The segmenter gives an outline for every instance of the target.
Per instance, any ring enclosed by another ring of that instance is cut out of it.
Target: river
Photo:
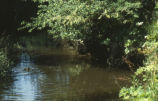
[[[129,85],[129,78],[131,74],[129,71],[118,69],[106,68],[102,66],[92,64],[89,60],[87,56],[80,56],[71,50],[67,50],[54,48],[50,48],[42,47],[44,48],[33,49],[33,51],[23,51],[19,56],[19,61],[16,66],[12,69],[12,73],[10,79],[4,81],[0,81],[0,101],[119,101],[119,96],[118,98],[119,91],[121,87]]]

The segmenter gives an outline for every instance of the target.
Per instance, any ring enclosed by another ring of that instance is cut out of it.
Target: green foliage
[[[86,0],[33,0],[38,3],[38,8],[37,17],[32,18],[32,22],[22,22],[22,27],[18,29],[28,29],[29,32],[32,32],[34,30],[38,30],[47,29],[49,34],[53,35],[53,38],[59,38],[71,40],[80,40],[84,43],[88,50],[94,58],[96,60],[103,60],[103,62],[107,62],[110,57],[112,60],[116,58],[120,58],[124,53],[124,47],[129,50],[126,51],[136,50],[139,46],[143,37],[146,33],[144,32],[143,25],[146,18],[143,18],[148,10],[144,9],[145,5],[146,6],[142,0]],[[129,43],[129,39],[131,43],[128,46],[124,44]],[[118,47],[118,52],[114,51]],[[136,40],[139,39],[140,41]],[[114,63],[109,63],[112,64]]]
[[[150,25],[146,28],[148,31],[148,35],[145,36],[145,40],[146,40],[144,44],[142,45],[142,49],[139,49],[139,52],[141,52],[146,55],[146,59],[144,63],[144,66],[139,68],[135,73],[134,77],[133,78],[133,85],[129,88],[122,88],[120,92],[120,97],[124,99],[124,100],[131,101],[157,101],[158,99],[158,67],[157,69],[158,63],[158,42],[157,38],[158,32],[158,21],[156,18],[151,25]]]
[[[152,20],[153,22],[154,9],[156,5],[156,0],[33,0],[39,3],[37,17],[32,18],[32,22],[22,22],[23,27],[19,28],[22,29],[27,28],[31,32],[36,29],[40,30],[46,28],[51,35],[55,38],[59,38],[73,40],[81,40],[85,44],[92,56],[94,56],[95,60],[98,60],[99,58],[105,62],[106,58],[110,62],[118,58],[120,59],[125,53],[127,55],[132,52],[136,51],[145,55],[146,59],[143,67],[137,70],[133,79],[133,86],[129,88],[124,88],[120,91],[120,95],[124,100],[141,101],[153,101],[158,99],[157,94],[158,94],[157,75],[158,77],[157,66],[158,66],[157,59],[158,39],[157,35],[158,30],[157,25],[158,27],[157,21],[150,26]],[[116,53],[116,49],[118,50]]]
[[[135,73],[135,76],[133,78],[133,85],[129,88],[122,88],[120,92],[120,98],[121,96],[124,100],[131,101],[157,101],[158,97],[157,95],[158,93],[158,68],[157,70],[158,62],[157,52],[158,46],[158,42],[150,41],[151,42],[147,42],[143,43],[145,44],[143,52],[145,52],[147,56],[147,58],[145,62],[145,66],[144,67],[140,67]]]
[[[4,77],[7,73],[9,69],[10,65],[8,64],[10,64],[6,54],[2,51],[0,51],[0,78]]]
[[[137,13],[139,8],[141,7],[141,3],[140,2],[136,0],[132,1],[122,0],[118,0],[117,2],[109,0],[90,0],[86,1],[82,0],[66,0],[68,1],[62,0],[34,0],[39,3],[37,15],[39,15],[35,18],[32,18],[32,22],[31,23],[27,23],[23,22],[22,24],[24,25],[23,28],[29,28],[29,32],[30,32],[35,29],[39,29],[40,30],[44,28],[48,28],[48,32],[54,35],[54,37],[59,37],[73,39],[84,39],[85,37],[85,33],[91,33],[91,27],[96,24],[93,20],[100,20],[105,18],[110,19],[116,19],[124,23],[132,22],[139,17],[138,13]]]

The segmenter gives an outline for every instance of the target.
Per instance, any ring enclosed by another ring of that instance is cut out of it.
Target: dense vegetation
[[[157,6],[154,11],[154,14],[152,23],[149,23],[152,25],[148,25],[146,28],[148,32],[149,33],[145,36],[146,40],[142,46],[140,52],[142,52],[146,57],[144,64],[144,66],[139,68],[135,73],[132,84],[134,85],[129,88],[122,88],[121,92],[120,93],[120,98],[121,96],[124,100],[141,101],[157,101],[158,99],[158,68],[157,70],[158,62],[157,52],[158,46],[158,42],[157,38],[158,32],[157,8]]]
[[[157,46],[158,48],[157,39],[158,32],[157,29],[158,24],[157,21],[156,0],[33,0],[38,3],[38,8],[37,17],[32,18],[32,22],[22,22],[23,28],[28,28],[29,32],[31,32],[35,29],[41,30],[42,29],[47,29],[50,34],[55,38],[59,38],[67,40],[76,41],[86,47],[87,52],[91,53],[93,60],[97,61],[101,61],[111,66],[119,66],[126,63],[129,68],[133,71],[133,67],[140,67],[135,73],[133,80],[133,85],[129,88],[122,88],[120,93],[120,97],[125,100],[140,101],[157,101],[158,87],[157,79],[158,74],[157,65]],[[144,59],[144,64],[142,63]]]
[[[0,20],[0,79],[4,78],[6,74],[7,74],[10,69],[11,65],[12,65],[16,55],[16,53],[15,51],[18,38],[18,36],[20,36],[19,32],[17,30],[22,20],[24,20],[24,19],[28,21],[30,16],[32,16],[36,10],[36,5],[32,6],[34,3],[30,1],[26,2],[23,1],[25,0],[16,0],[12,1],[8,0],[1,0],[0,3],[0,15],[1,13]],[[32,10],[32,12],[26,13],[25,11],[28,10]]]
[[[0,76],[4,76],[7,72],[10,66],[10,62],[9,57],[16,41],[11,39],[16,39],[17,35],[13,34],[16,30],[22,20],[26,20],[22,23],[22,27],[19,29],[28,29],[29,33],[35,30],[40,30],[45,29],[55,39],[60,39],[68,41],[78,45],[78,51],[83,54],[90,53],[93,61],[104,63],[112,67],[128,67],[133,72],[135,67],[139,68],[135,73],[132,81],[133,85],[129,88],[123,88],[120,92],[120,97],[125,100],[140,101],[156,101],[158,98],[158,71],[157,67],[158,63],[157,51],[158,47],[158,43],[157,34],[158,36],[157,4],[156,0],[33,0],[38,6],[37,16],[33,17],[30,21],[29,17],[34,14],[28,14],[24,13],[24,8],[19,8],[23,4],[27,4],[27,3],[23,3],[18,0],[12,1],[11,5],[7,5],[10,0],[4,0],[0,2],[0,12],[3,16],[0,16],[0,42]],[[36,13],[36,5],[30,10]],[[33,5],[30,0],[27,5]],[[19,6],[15,6],[16,2]]]
[[[1,51],[0,54],[0,74],[1,76],[5,76],[8,70],[9,66],[8,60],[6,55]]]
[[[90,0],[86,1],[82,0],[66,0],[68,1],[62,0],[33,0],[39,3],[38,8],[37,17],[32,18],[32,22],[28,23],[29,22],[24,22],[21,24],[25,25],[21,28],[28,28],[30,32],[35,29],[47,29],[49,33],[53,35],[53,38],[59,38],[67,40],[75,41],[85,46],[86,51],[82,53],[90,52],[93,60],[108,64],[108,65],[113,66],[117,65],[117,66],[126,64],[130,67],[134,66],[135,67],[142,65],[143,54],[139,53],[138,50],[145,41],[144,37],[147,33],[145,26],[150,23],[152,19],[153,11],[155,5],[155,1],[149,0],[145,1],[139,0],[132,0],[134,1],[126,0]],[[134,57],[136,59],[131,59]],[[134,62],[135,64],[131,63]]]

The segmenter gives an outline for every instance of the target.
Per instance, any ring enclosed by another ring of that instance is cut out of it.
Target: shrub
[[[10,65],[9,61],[7,57],[6,53],[4,53],[4,52],[0,50],[0,78],[4,77],[7,73],[9,69]]]
[[[120,92],[120,96],[123,100],[128,101],[158,101],[158,66],[158,36],[157,38],[158,32],[158,21],[156,18],[153,23],[146,28],[148,31],[148,35],[145,36],[145,42],[140,49],[137,50],[145,55],[146,55],[146,60],[144,62],[144,66],[139,68],[135,73],[133,78],[132,85],[130,88],[122,88]]]

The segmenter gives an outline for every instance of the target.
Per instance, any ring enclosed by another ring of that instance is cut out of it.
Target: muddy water
[[[5,81],[1,81],[0,86],[0,101],[119,101],[118,97],[118,93],[121,87],[128,85],[130,73],[127,71],[116,69],[104,68],[99,66],[95,66],[90,63],[86,57],[82,57],[76,56],[76,54],[70,51],[58,49],[42,49],[38,50],[34,50],[33,52],[24,52],[19,56],[20,60],[16,67],[13,68],[13,73],[10,80]]]
[[[19,55],[19,61],[15,67],[11,70],[13,71],[11,75],[8,79],[4,81],[0,81],[0,101],[119,101],[118,94],[121,87],[129,85],[129,78],[131,73],[128,71],[117,69],[108,68],[103,66],[95,65],[91,62],[87,56],[80,56],[70,48],[69,49],[59,48],[55,47],[62,45],[48,39],[48,37],[46,34],[28,35],[20,38],[20,42],[21,46],[24,51]]]

